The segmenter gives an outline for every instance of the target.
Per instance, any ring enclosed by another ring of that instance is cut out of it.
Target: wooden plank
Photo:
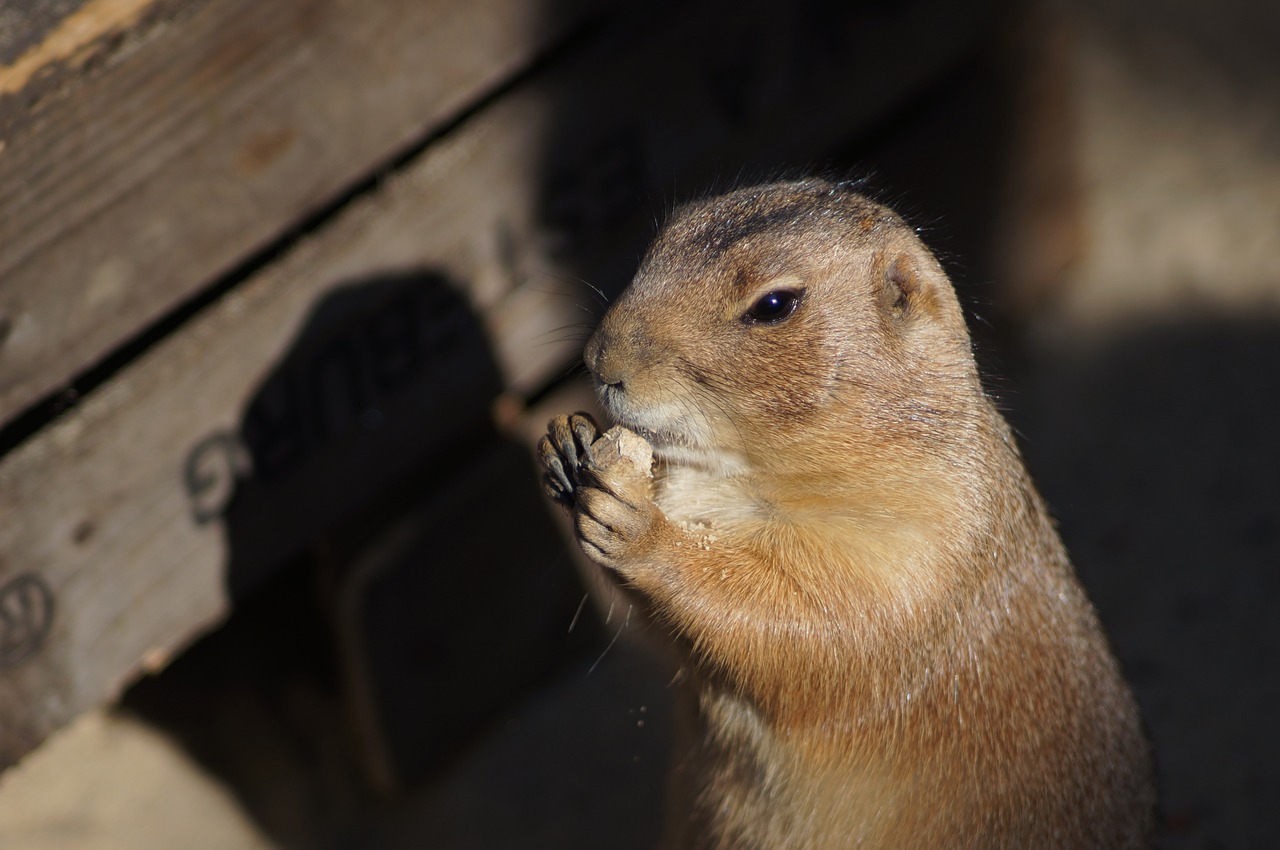
[[[386,0],[372,4],[356,0],[150,0],[92,0],[5,67],[0,67],[0,323],[0,423],[55,389],[263,245],[521,68],[580,19],[593,0],[569,0],[548,17],[524,0]],[[49,92],[49,74],[86,61],[96,57],[90,70]],[[131,39],[129,27],[141,19],[144,32]]]
[[[52,67],[82,67],[94,55],[94,46],[116,34],[126,32],[137,23],[147,11],[157,5],[155,0],[79,0],[79,8],[74,6],[29,3],[25,7],[6,10],[9,17],[16,17],[17,22],[0,28],[0,92],[0,97],[12,95],[27,89],[37,75],[48,76]]]
[[[715,172],[818,157],[945,68],[982,30],[973,9],[922,1],[892,15],[841,9],[834,20],[814,15],[831,4],[800,5],[763,23],[747,14],[730,22],[714,3],[688,4],[662,18],[625,18],[566,63],[483,110],[279,261],[219,300],[52,425],[0,460],[0,517],[23,519],[0,524],[0,586],[32,574],[51,592],[54,616],[37,652],[0,671],[0,764],[10,762],[74,714],[112,694],[151,659],[157,663],[226,611],[227,586],[299,550],[414,473],[427,477],[438,464],[464,462],[488,401],[501,386],[517,396],[540,386],[577,356],[583,317],[584,289],[574,278],[584,273],[616,289],[634,260],[657,203],[676,180],[693,190]],[[746,83],[708,62],[705,45],[726,41],[759,56],[765,38],[788,46]],[[913,51],[909,64],[886,61],[910,34]],[[399,369],[400,389],[386,389]],[[823,39],[809,38],[821,21]]]

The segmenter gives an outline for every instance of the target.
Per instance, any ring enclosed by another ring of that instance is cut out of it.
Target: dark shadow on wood
[[[230,550],[226,583],[237,610],[228,625],[201,641],[160,676],[140,682],[126,697],[125,706],[174,733],[211,772],[225,779],[276,841],[287,847],[337,846],[327,836],[366,828],[367,810],[379,797],[438,775],[532,687],[596,647],[600,633],[589,615],[569,630],[584,593],[552,525],[528,449],[498,435],[490,409],[502,386],[485,331],[456,284],[439,272],[423,270],[339,285],[321,302],[249,403],[235,433],[213,433],[195,447],[186,468],[187,484],[198,520],[223,526]]]

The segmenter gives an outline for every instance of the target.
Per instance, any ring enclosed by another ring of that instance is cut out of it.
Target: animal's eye
[[[763,324],[776,324],[788,318],[794,311],[800,302],[801,296],[800,292],[789,290],[779,290],[766,293],[744,314],[743,321],[748,323]]]

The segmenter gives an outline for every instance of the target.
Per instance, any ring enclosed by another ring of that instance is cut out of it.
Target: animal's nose
[[[623,370],[618,367],[618,358],[611,355],[614,345],[613,336],[605,325],[601,325],[592,335],[584,350],[584,362],[596,380],[601,384],[621,388],[624,382]]]

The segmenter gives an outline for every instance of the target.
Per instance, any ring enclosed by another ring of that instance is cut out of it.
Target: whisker
[[[590,594],[584,594],[568,626],[567,632],[572,633],[576,627],[588,601]]]
[[[563,283],[584,286],[593,293],[602,306],[608,307],[609,299],[601,288],[582,278],[557,270],[542,268],[537,268],[537,274]]]
[[[616,643],[623,631],[628,627],[633,606],[629,604],[623,623],[619,627],[615,632],[612,638],[598,657],[588,670],[587,675],[591,675],[612,649]]]

